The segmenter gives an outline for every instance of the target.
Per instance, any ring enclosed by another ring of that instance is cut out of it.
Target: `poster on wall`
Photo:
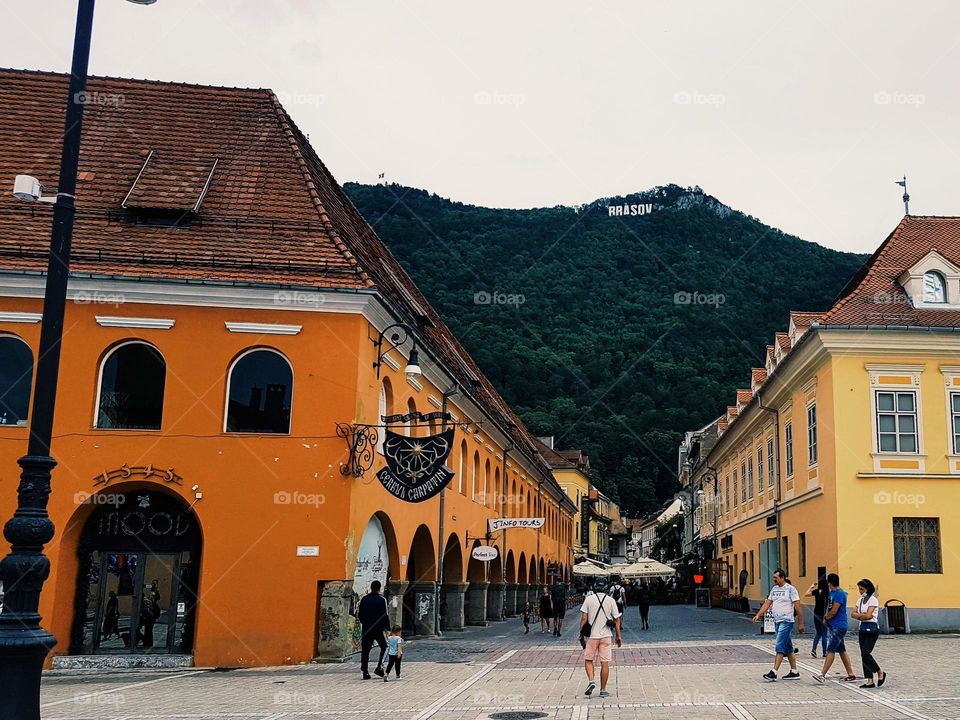
[[[385,534],[379,519],[373,516],[367,524],[359,546],[353,586],[355,595],[361,597],[369,592],[371,583],[377,579],[385,589],[389,570],[389,560]],[[348,620],[348,630],[354,650],[359,650],[361,642],[361,627],[355,616],[351,615]]]
[[[376,475],[387,491],[396,497],[407,502],[422,502],[438,494],[449,482],[455,474],[444,465],[453,445],[454,430],[452,428],[437,434],[424,437],[410,437],[386,430],[383,449],[386,465]]]
[[[370,585],[374,580],[379,580],[382,586],[386,586],[388,571],[388,560],[386,538],[381,524],[378,518],[372,517],[366,527],[359,546],[354,581],[354,591],[361,597],[369,591]]]

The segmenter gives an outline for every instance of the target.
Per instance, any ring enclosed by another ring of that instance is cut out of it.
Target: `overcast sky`
[[[914,214],[960,214],[960,3],[884,1],[729,2],[519,0],[473,4],[449,1],[165,0],[144,8],[118,0],[98,0],[90,72],[97,74],[274,89],[339,181],[376,182],[378,176],[471,203],[510,208],[573,204],[668,183],[699,186],[724,202],[802,238],[840,249],[871,252],[899,220],[904,210],[894,180],[907,173]],[[68,71],[76,2],[0,0],[0,66]]]

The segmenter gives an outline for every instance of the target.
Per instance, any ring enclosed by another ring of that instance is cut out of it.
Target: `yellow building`
[[[738,592],[742,571],[746,571],[744,595],[756,606],[768,591],[772,570],[782,565],[802,594],[821,574],[839,572],[842,586],[855,594],[857,581],[865,576],[875,582],[882,603],[895,599],[907,604],[912,629],[960,628],[960,596],[958,590],[960,523],[950,510],[960,497],[960,218],[907,216],[850,282],[832,308],[824,313],[791,313],[789,329],[767,347],[764,367],[752,369],[750,387],[737,391],[736,402],[717,423],[719,439],[684,475],[687,493],[698,500],[693,510],[709,534],[715,516],[719,557],[728,563],[727,583],[732,593]]]
[[[589,458],[579,450],[560,451],[554,448],[554,436],[537,438],[537,446],[550,468],[554,478],[564,492],[577,508],[573,518],[573,527],[571,548],[572,556],[579,557],[587,555],[587,546],[582,519],[585,502],[589,500],[589,491],[590,487],[589,476],[590,469]]]

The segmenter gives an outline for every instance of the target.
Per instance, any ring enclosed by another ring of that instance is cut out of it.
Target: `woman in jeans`
[[[828,585],[825,577],[821,577],[818,581],[810,586],[805,596],[814,598],[814,607],[813,612],[815,631],[811,653],[812,657],[817,658],[817,644],[821,644],[822,657],[826,657],[828,634],[828,629],[824,621],[827,601],[830,595]]]
[[[861,596],[857,603],[856,610],[851,613],[852,618],[860,621],[858,640],[862,659],[864,678],[868,681],[860,688],[875,688],[883,685],[887,678],[872,654],[879,635],[878,615],[879,609],[879,602],[875,596],[876,588],[869,579],[863,579],[857,583]],[[874,675],[877,679],[875,684]]]

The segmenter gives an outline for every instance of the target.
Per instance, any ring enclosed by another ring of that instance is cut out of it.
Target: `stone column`
[[[465,595],[469,586],[472,592],[472,585],[468,583],[444,583],[441,587],[441,597],[445,603],[445,613],[441,618],[441,630],[459,631],[463,629],[465,618]]]
[[[435,635],[436,606],[436,582],[417,582],[412,585],[413,598],[415,635]]]
[[[518,585],[514,584],[506,584],[504,587],[504,617],[515,617],[517,612],[517,593]]]
[[[487,615],[487,619],[498,621],[503,619],[504,613],[504,597],[505,585],[502,583],[492,583],[488,585],[486,607]]]
[[[470,584],[467,594],[467,601],[466,624],[473,626],[483,626],[487,625],[487,589],[489,583],[483,582],[475,582]]]
[[[528,599],[529,585],[527,584],[518,584],[515,596],[515,611],[516,615],[521,616],[525,605]]]
[[[387,583],[386,594],[388,609],[388,614],[391,627],[396,626],[402,626],[403,622],[403,596],[409,586],[409,582],[389,580]]]
[[[320,598],[317,658],[329,661],[341,661],[354,651],[351,633],[351,621],[354,608],[353,581],[329,581],[324,583]]]

